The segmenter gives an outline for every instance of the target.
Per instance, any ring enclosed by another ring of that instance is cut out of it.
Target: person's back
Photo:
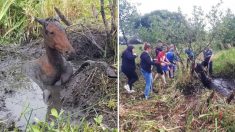
[[[213,53],[211,49],[207,48],[209,49],[207,49],[203,51],[204,59],[204,60],[208,60],[208,62],[211,57]]]
[[[212,71],[213,67],[212,69],[213,64],[212,63],[212,59],[211,59],[213,54],[212,49],[211,49],[207,47],[203,52],[204,57],[204,61],[202,63],[203,66],[208,68],[209,74],[212,75]]]
[[[166,58],[172,63],[174,63],[175,57],[175,55],[173,51],[170,51],[166,53]]]
[[[129,93],[135,92],[132,88],[133,84],[138,80],[138,76],[136,72],[135,71],[136,67],[135,60],[137,56],[134,52],[133,49],[134,51],[134,46],[130,45],[129,45],[126,50],[122,53],[122,64],[121,69],[124,74],[125,74],[128,79],[127,83],[124,87],[127,91]]]
[[[192,50],[190,49],[186,49],[185,52],[190,60],[192,60],[194,58],[194,54]]]
[[[123,52],[122,57],[122,65],[121,66],[122,70],[126,69],[131,70],[135,70],[136,66],[135,61],[136,56],[134,55],[132,55],[134,54],[130,51],[134,48],[132,47],[129,48],[129,47]]]

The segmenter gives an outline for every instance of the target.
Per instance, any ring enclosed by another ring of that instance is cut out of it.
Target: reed
[[[28,42],[33,39],[36,39],[39,35],[40,30],[40,26],[34,22],[34,17],[44,18],[51,17],[55,17],[56,14],[54,10],[54,6],[58,8],[63,12],[66,17],[74,23],[78,23],[82,21],[94,21],[98,23],[102,23],[102,19],[99,13],[100,7],[99,1],[85,0],[42,0],[38,1],[32,0],[0,0],[0,37],[1,35],[0,41],[0,45],[14,43]],[[110,19],[110,12],[107,7],[105,10],[107,14],[107,18]],[[105,6],[108,7],[108,0],[105,0]],[[95,16],[97,12],[97,19]]]

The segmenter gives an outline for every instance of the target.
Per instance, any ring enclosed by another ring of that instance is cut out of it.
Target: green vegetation
[[[232,49],[224,50],[219,52],[215,55],[213,60],[214,62],[214,66],[213,71],[214,69],[214,74],[217,76],[231,78],[235,78],[235,57],[234,59],[235,53],[235,48],[230,48]]]
[[[101,15],[98,13],[100,10],[100,1],[86,0],[82,0],[77,1],[71,0],[0,0],[0,34],[1,38],[0,40],[0,44],[16,43],[23,42],[27,42],[38,37],[40,33],[40,25],[34,22],[34,17],[42,18],[55,17],[56,15],[55,10],[54,12],[54,7],[56,7],[62,11],[67,18],[75,24],[84,22],[88,23],[94,21],[101,24],[103,23]],[[111,19],[110,9],[106,8],[105,9],[107,19]],[[105,7],[109,5],[109,0],[104,0],[105,4]]]
[[[117,129],[108,130],[108,129],[103,126],[102,122],[103,118],[102,115],[98,115],[94,118],[95,124],[92,124],[92,125],[85,121],[85,119],[81,119],[80,123],[78,124],[74,124],[70,122],[70,117],[65,115],[63,109],[59,114],[58,111],[55,109],[51,109],[51,115],[50,113],[51,119],[48,124],[48,121],[42,121],[36,118],[35,119],[36,123],[34,124],[28,124],[26,127],[26,131],[29,132],[46,132],[44,131],[51,132],[59,131],[64,132],[76,132],[81,131],[85,132],[104,131],[108,131],[117,132]],[[18,128],[14,128],[14,131],[19,131]]]
[[[134,84],[135,93],[128,94],[123,87],[126,83],[126,77],[121,71],[120,73],[120,131],[159,131],[163,132],[168,131],[227,131],[231,132],[235,130],[234,122],[235,118],[234,111],[235,111],[234,100],[229,105],[225,101],[225,97],[211,90],[205,88],[199,80],[192,77],[188,69],[184,69],[184,72],[179,65],[176,78],[173,80],[167,79],[167,84],[165,88],[161,84],[161,80],[157,79],[154,83],[154,89],[158,90],[158,93],[152,92],[149,100],[144,100],[143,93],[145,85],[145,81],[138,68],[136,71],[140,79]],[[235,58],[234,60],[235,48],[215,52],[213,59],[214,67],[214,72],[216,76],[221,77],[225,76],[226,77],[234,78],[234,66]],[[140,55],[143,50],[141,45],[134,45],[136,55]],[[127,45],[119,45],[119,50],[121,54],[125,49]],[[184,52],[181,55],[184,63],[186,63],[186,58]],[[137,66],[140,61],[139,56],[136,60]],[[157,71],[153,70],[154,74]],[[121,63],[121,57],[120,59],[120,65]],[[177,48],[184,49],[179,47]]]
[[[187,47],[192,48],[195,52],[199,52],[202,48],[208,45],[215,49],[223,49],[227,47],[227,44],[234,45],[235,43],[235,23],[235,15],[228,8],[226,12],[222,12],[221,7],[223,3],[222,1],[215,5],[213,5],[210,11],[206,13],[203,11],[201,7],[195,6],[193,8],[191,18],[187,17],[181,12],[180,7],[177,12],[172,12],[165,10],[157,10],[141,16],[137,11],[137,6],[129,3],[125,0],[121,0],[120,5],[120,27],[122,35],[119,37],[127,40],[127,41],[133,38],[138,38],[144,41],[152,43],[156,43],[160,40],[164,42],[176,44],[178,46],[186,48]]]
[[[160,132],[168,131],[231,131],[235,131],[234,120],[235,120],[235,116],[233,111],[235,111],[234,100],[231,104],[227,104],[224,97],[218,93],[217,93],[203,87],[202,83],[198,80],[191,76],[190,72],[186,69],[183,73],[180,68],[177,72],[177,77],[173,80],[167,79],[167,83],[166,87],[161,86],[161,82],[158,78],[154,83],[154,89],[158,90],[158,93],[152,92],[149,100],[144,100],[143,95],[144,88],[145,86],[145,82],[138,68],[136,71],[139,76],[139,81],[136,82],[134,86],[135,93],[130,94],[126,93],[125,89],[123,88],[126,83],[126,77],[120,71],[120,131],[162,131]],[[222,51],[215,54],[214,65],[214,72],[219,67],[222,73],[227,74],[225,69],[226,63],[222,62],[222,57],[226,58],[235,53],[233,48],[228,50]],[[140,47],[143,45],[135,45],[135,52],[139,55],[141,51],[138,47]],[[120,51],[124,50],[126,46],[120,46]],[[235,60],[231,57],[230,61],[234,64]],[[136,63],[139,63],[138,58]]]

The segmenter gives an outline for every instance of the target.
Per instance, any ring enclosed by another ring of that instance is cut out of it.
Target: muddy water
[[[1,53],[0,56],[0,119],[7,127],[13,124],[17,127],[23,130],[25,129],[27,123],[33,123],[36,118],[40,120],[45,120],[47,115],[49,115],[51,108],[55,108],[60,111],[61,106],[60,99],[60,95],[61,87],[53,87],[47,86],[42,89],[42,88],[25,74],[22,70],[22,66],[28,61],[27,57],[16,55],[15,54]],[[52,94],[49,98],[44,98],[43,90],[46,89]]]
[[[12,121],[16,122],[16,126],[19,127],[25,127],[27,120],[29,120],[29,122],[33,122],[35,117],[42,120],[43,119],[44,119],[47,112],[47,108],[48,106],[44,103],[42,93],[42,91],[38,85],[31,80],[29,80],[29,82],[23,87],[15,91],[11,94],[5,95],[5,107],[6,111],[2,112],[1,111],[1,116],[3,116],[7,115],[7,118],[11,120],[8,121]],[[31,110],[33,110],[32,113],[31,112]],[[31,118],[30,117],[31,114]]]
[[[217,79],[213,79],[212,84],[216,86],[215,89],[216,91],[224,96],[229,96],[234,90],[235,92],[235,79],[233,80],[226,79],[220,78],[215,78]]]

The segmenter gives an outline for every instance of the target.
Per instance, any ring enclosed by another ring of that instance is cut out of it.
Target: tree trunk
[[[110,30],[111,38],[111,43],[110,45],[112,49],[113,52],[114,50],[114,58],[117,58],[117,51],[118,53],[117,44],[117,0],[109,0],[109,2],[111,5],[110,4],[111,19],[111,32]]]
[[[108,24],[106,18],[104,6],[104,0],[100,0],[101,12],[102,18],[105,28],[106,35],[107,37],[106,36],[107,43],[105,47],[105,51],[106,51],[105,56],[106,58],[109,53],[111,57],[112,56],[113,56],[114,51],[112,49],[111,36]]]
[[[121,28],[121,30],[123,37],[125,41],[125,43],[127,46],[128,42],[124,29]]]
[[[111,6],[110,12],[111,10],[111,17],[112,15],[111,20],[111,34],[114,34],[112,33],[117,32],[116,17],[117,19],[116,13],[117,15],[116,11],[117,5],[117,0],[113,0],[113,2],[111,2],[111,0],[108,1],[113,5],[109,5]]]

